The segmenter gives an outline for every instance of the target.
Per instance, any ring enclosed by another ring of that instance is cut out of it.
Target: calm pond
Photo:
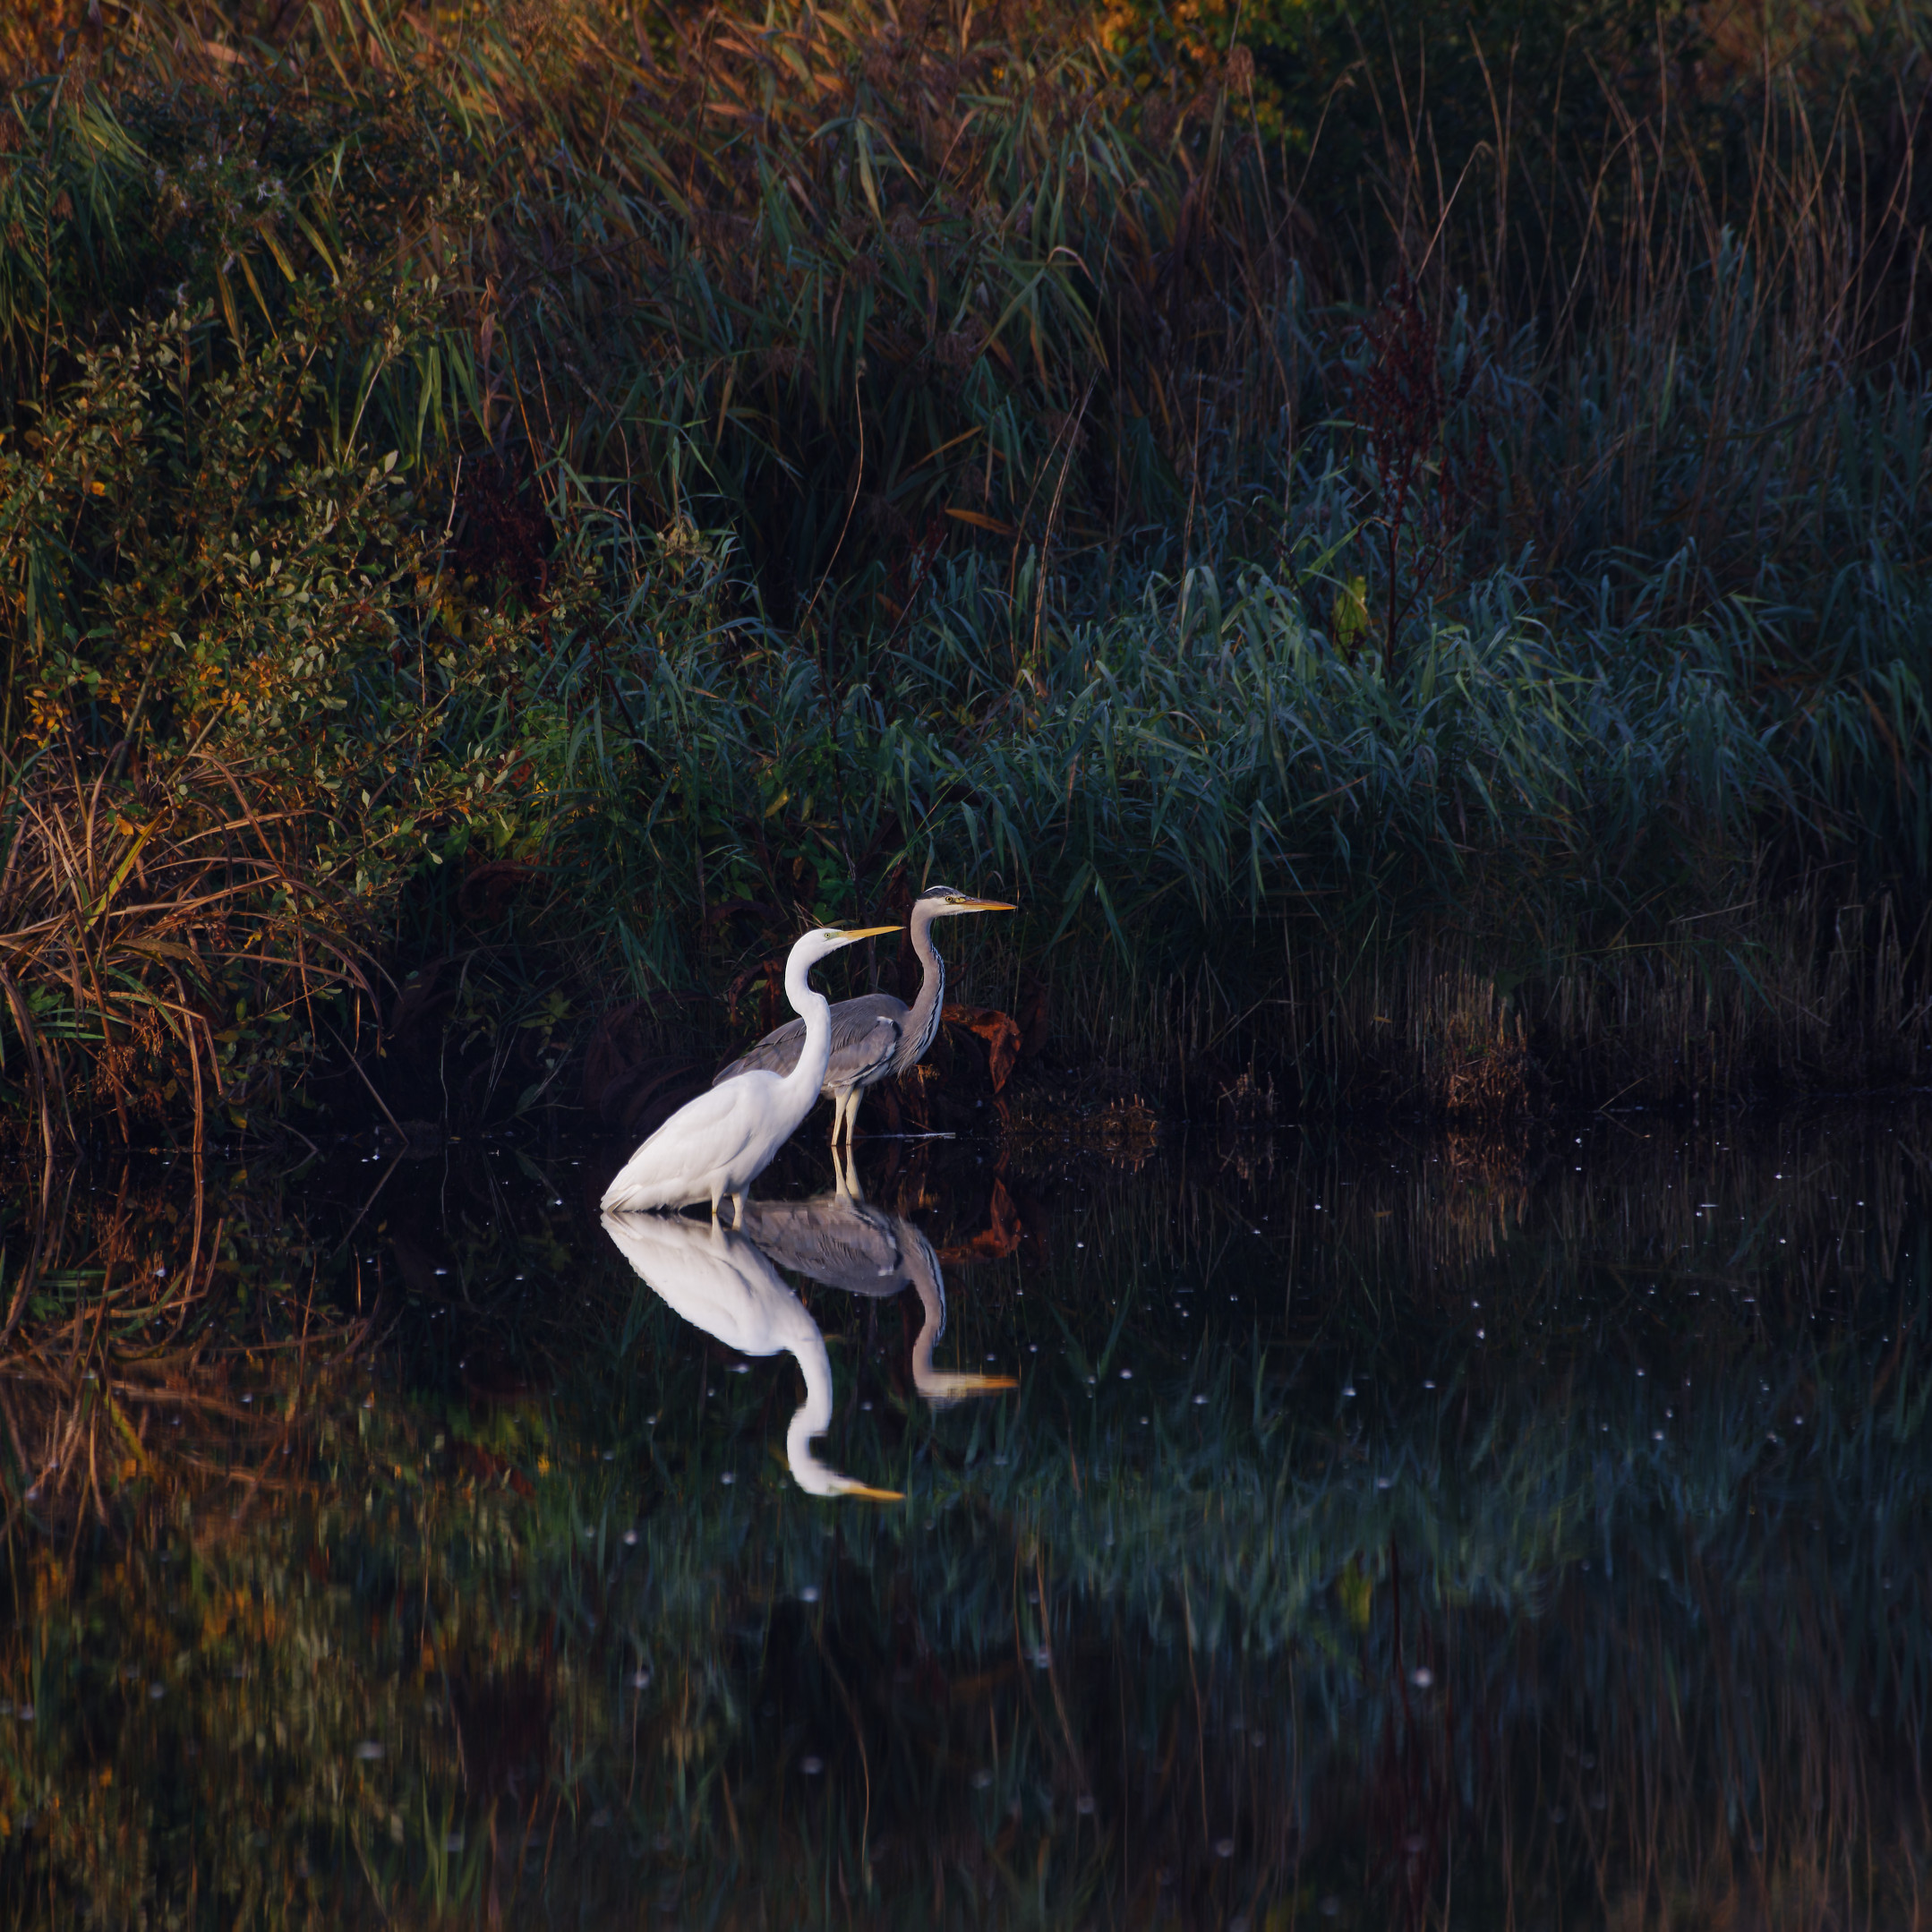
[[[0,1615],[0,1916],[7,1924],[1245,1927],[1920,1925],[1932,1877],[1928,1791],[1932,1123],[1893,1113],[1664,1122],[1639,1113],[1541,1128],[1526,1142],[1176,1133],[1139,1158],[991,1141],[864,1140],[846,1176],[809,1128],[766,1178],[745,1235],[663,1218],[606,1230],[594,1203],[625,1149],[495,1143],[225,1164],[179,1158],[17,1182],[6,1214],[0,1387],[5,1587]]]

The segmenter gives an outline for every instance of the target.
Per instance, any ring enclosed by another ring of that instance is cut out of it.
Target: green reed
[[[1284,122],[1261,17],[1259,107],[1233,67],[1196,93],[1157,87],[1070,17],[1020,30],[987,11],[628,16],[596,7],[441,15],[328,6],[88,25],[64,68],[17,77],[0,162],[8,832],[26,902],[7,910],[14,1113],[49,1143],[74,1115],[278,1114],[318,1057],[336,1067],[333,1105],[473,1120],[557,1100],[560,1057],[607,1008],[644,999],[661,1044],[716,1039],[719,994],[779,951],[799,919],[863,910],[947,871],[1025,893],[1030,918],[991,942],[998,981],[1105,988],[1053,1009],[1062,1048],[1151,1070],[1184,1104],[1272,1079],[1285,1104],[1350,1098],[1496,1113],[1534,1098],[1538,1077],[1596,1096],[1914,1080],[1926,1046],[1925,593],[1926,415],[1911,175],[1862,140],[1914,21],[1840,30],[1815,58],[1675,94],[1649,66],[1593,61],[1630,22],[1593,13],[1576,48],[1485,97],[1480,31],[1450,98],[1413,69],[1407,15],[1379,48],[1312,12],[1306,76],[1350,70],[1329,134]],[[363,1021],[457,1039],[457,1087],[376,1065]],[[164,896],[107,911],[107,897],[178,837]],[[197,880],[234,912],[218,932],[179,910]],[[232,780],[249,825],[209,874]],[[252,710],[249,680],[289,680],[301,704]],[[197,801],[158,825],[171,784]]]

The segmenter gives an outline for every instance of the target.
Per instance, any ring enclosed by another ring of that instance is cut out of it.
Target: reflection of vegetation
[[[831,1452],[905,1483],[904,1509],[832,1510],[799,1495],[771,1455],[796,1399],[792,1372],[709,1351],[594,1242],[565,1238],[568,1168],[486,1153],[365,1213],[372,1167],[310,1171],[306,1214],[260,1178],[214,1189],[201,1211],[162,1175],[13,1235],[7,1279],[37,1266],[4,1363],[10,1611],[0,1630],[0,1695],[34,1714],[0,1720],[0,1883],[34,1912],[237,1919],[634,1918],[640,1908],[902,1925],[1287,1918],[1333,1894],[1347,1923],[1544,1914],[1668,1923],[1749,1911],[1773,1926],[1903,1913],[1919,1867],[1928,1488],[1922,1346],[1932,1230],[1909,1136],[1834,1127],[1749,1148],[1597,1129],[1586,1155],[1500,1175],[1424,1148],[1249,1144],[1249,1178],[1195,1151],[1081,1200],[1099,1171],[1005,1173],[998,1194],[1018,1249],[971,1259],[987,1170],[913,1164],[881,1182],[951,1252],[949,1346],[1023,1372],[1015,1397],[935,1415],[906,1372],[918,1313],[809,1289],[842,1388]],[[48,1484],[39,1447],[88,1413],[100,1449],[143,1373],[166,1387],[139,1460]],[[145,1372],[133,1345],[158,1312],[166,1364]]]

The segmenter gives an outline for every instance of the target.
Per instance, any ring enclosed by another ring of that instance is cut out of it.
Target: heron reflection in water
[[[788,1351],[797,1359],[806,1383],[806,1399],[791,1420],[785,1442],[789,1466],[799,1487],[816,1497],[851,1496],[883,1501],[901,1500],[901,1492],[872,1487],[833,1469],[815,1454],[811,1441],[829,1429],[834,1408],[831,1358],[822,1331],[757,1244],[740,1234],[678,1217],[606,1212],[602,1218],[605,1230],[640,1278],[686,1320],[745,1355],[765,1356]]]
[[[754,1201],[748,1206],[746,1232],[779,1266],[834,1288],[874,1298],[892,1298],[910,1284],[920,1303],[924,1320],[911,1355],[914,1388],[936,1406],[1017,1387],[1014,1378],[937,1371],[933,1367],[934,1348],[944,1332],[946,1316],[943,1275],[936,1253],[925,1235],[910,1219],[887,1213],[864,1201],[854,1163],[842,1164],[834,1149],[834,1191],[801,1201]]]

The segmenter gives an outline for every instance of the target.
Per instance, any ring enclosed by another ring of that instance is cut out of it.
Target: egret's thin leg
[[[722,1191],[721,1187],[714,1185],[711,1193],[711,1214],[713,1222],[717,1223],[719,1217],[719,1210]]]
[[[731,1196],[734,1207],[734,1227],[738,1232],[743,1233],[746,1214],[746,1194],[743,1189],[734,1190]]]

